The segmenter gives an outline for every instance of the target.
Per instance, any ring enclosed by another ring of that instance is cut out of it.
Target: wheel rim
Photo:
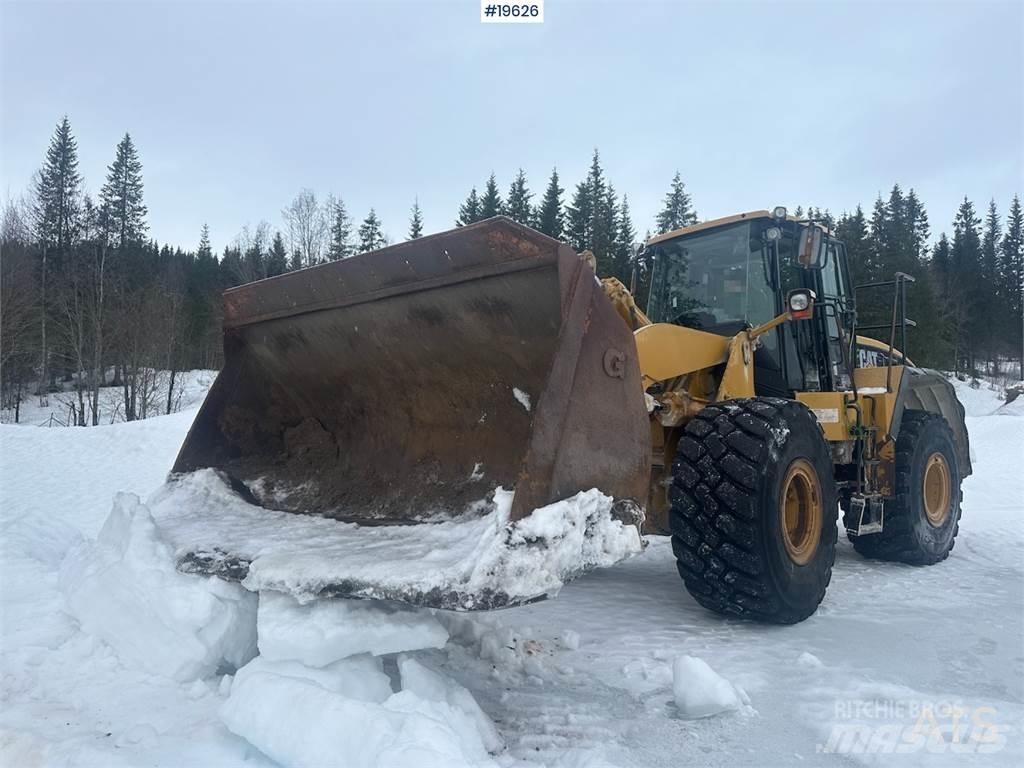
[[[806,459],[798,459],[792,463],[787,471],[782,487],[780,508],[783,538],[786,551],[791,560],[798,565],[805,565],[811,560],[816,551],[821,534],[823,517],[822,497],[819,479],[813,466]]]
[[[949,517],[951,494],[951,483],[949,466],[943,454],[936,452],[928,457],[923,475],[923,496],[925,513],[929,523],[934,527],[941,527]]]

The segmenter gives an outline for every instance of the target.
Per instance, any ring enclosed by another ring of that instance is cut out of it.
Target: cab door
[[[816,270],[818,299],[814,313],[818,319],[818,329],[824,339],[826,351],[824,388],[833,391],[845,391],[851,388],[854,342],[853,332],[855,313],[852,290],[849,279],[845,247],[842,243],[830,238],[827,244],[826,262],[820,270]]]

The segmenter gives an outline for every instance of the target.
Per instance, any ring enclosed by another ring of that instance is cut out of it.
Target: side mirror
[[[797,251],[797,257],[800,265],[807,269],[821,269],[825,264],[827,256],[827,246],[824,230],[819,226],[812,224],[802,228]]]

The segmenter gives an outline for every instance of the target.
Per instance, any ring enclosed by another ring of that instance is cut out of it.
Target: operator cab
[[[836,391],[850,388],[855,314],[844,245],[817,224],[787,216],[784,207],[771,211],[755,211],[706,222],[656,236],[647,242],[647,254],[652,270],[647,316],[654,322],[670,323],[727,336],[764,323],[785,311],[785,298],[790,289],[812,289],[817,297],[813,322],[785,323],[763,335],[754,356],[757,395],[791,397],[796,391]],[[800,253],[801,237],[814,246]]]

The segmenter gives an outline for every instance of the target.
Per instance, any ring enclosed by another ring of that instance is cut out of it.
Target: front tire
[[[921,411],[907,411],[904,415],[896,445],[895,474],[895,497],[885,500],[883,530],[876,534],[849,537],[856,551],[867,558],[895,561],[916,565],[931,565],[947,558],[955,543],[961,511],[961,475],[951,428],[940,415]],[[847,520],[848,529],[853,521]]]
[[[831,577],[837,534],[837,494],[830,451],[814,415],[800,402],[771,398],[756,398],[726,402],[706,407],[686,427],[678,445],[670,494],[670,522],[673,548],[685,586],[698,603],[711,610],[767,622],[787,624],[799,622],[814,613],[823,598]]]

